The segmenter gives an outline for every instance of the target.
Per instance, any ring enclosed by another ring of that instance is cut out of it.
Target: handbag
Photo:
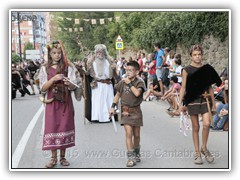
[[[68,88],[64,83],[63,81],[59,81],[55,83],[52,90],[54,99],[63,103],[65,103],[67,101],[69,92]],[[68,68],[66,67],[64,71],[64,76],[67,77],[68,73]]]
[[[68,91],[68,87],[62,82],[55,84],[52,90],[54,99],[59,101],[63,103],[65,103],[67,101],[68,93],[69,93]]]

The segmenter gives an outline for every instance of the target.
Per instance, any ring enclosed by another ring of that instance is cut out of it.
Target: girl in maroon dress
[[[46,103],[45,110],[45,121],[43,141],[43,150],[51,150],[52,154],[52,158],[50,162],[45,166],[48,168],[53,168],[57,163],[57,149],[60,149],[60,164],[64,166],[68,166],[71,164],[65,159],[65,154],[66,148],[70,147],[75,146],[75,137],[74,114],[74,109],[72,100],[70,92],[76,90],[76,86],[72,83],[77,83],[77,72],[75,67],[70,63],[67,60],[62,43],[58,41],[53,41],[47,45],[48,53],[48,60],[46,64],[42,66],[39,74],[40,86],[42,92],[47,94],[45,96],[45,99],[42,101]]]

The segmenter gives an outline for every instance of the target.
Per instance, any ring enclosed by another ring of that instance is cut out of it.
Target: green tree
[[[16,63],[20,62],[21,59],[20,56],[14,53],[12,53],[11,59],[12,63]]]
[[[107,45],[105,46],[110,47],[110,52],[112,52],[114,48],[114,44],[116,36],[116,30],[115,26],[116,22],[107,22],[106,20],[104,25],[100,25],[99,18],[105,18],[114,17],[114,12],[56,12],[58,13],[53,13],[55,18],[54,17],[55,24],[63,30],[61,31],[57,31],[55,37],[63,41],[69,60],[73,61],[77,59],[82,59],[85,55],[94,50],[94,46],[101,43]],[[95,25],[89,21],[85,21],[82,19],[93,19],[97,19],[97,24]],[[75,24],[74,19],[81,19],[80,24]],[[64,17],[71,18],[71,20],[65,19],[61,19],[58,17]],[[80,27],[82,27],[84,31],[80,31]],[[72,32],[69,32],[69,28],[72,28]],[[77,28],[77,31],[74,30]]]
[[[55,37],[63,41],[70,60],[81,58],[86,54],[94,50],[94,44],[104,43],[108,48],[110,55],[114,56],[115,51],[115,41],[118,35],[121,35],[124,41],[124,46],[136,49],[144,49],[149,52],[153,52],[153,44],[156,42],[160,42],[163,48],[167,46],[175,49],[178,43],[187,47],[196,43],[201,43],[205,35],[212,35],[220,41],[224,41],[228,38],[228,33],[229,16],[228,12],[189,12],[184,12],[54,12],[55,18],[56,26],[62,28],[62,31],[58,31],[55,33]],[[119,15],[121,18],[120,22],[116,22],[113,18],[113,22],[105,21],[105,25],[100,25],[99,20],[100,18],[104,18],[114,17]],[[97,18],[97,24],[95,25],[88,21],[84,21],[84,19],[93,19]],[[74,24],[74,18],[81,19],[80,24]],[[65,17],[72,18],[72,20],[61,19],[58,17]],[[79,27],[83,27],[83,31],[79,31]],[[78,32],[74,32],[74,28],[78,28]],[[72,28],[72,32],[69,32],[68,28]]]
[[[219,38],[220,41],[225,41],[228,36],[228,12],[131,12],[123,14],[121,24],[121,30],[124,34],[126,40],[129,45],[140,49],[143,48],[149,51],[153,51],[153,43],[157,42],[161,43],[163,47],[169,46],[174,50],[178,43],[187,46],[192,45],[190,44],[200,43],[205,35],[214,35],[215,38]]]
[[[24,47],[24,57],[26,60],[26,50],[34,50],[34,47],[32,43],[28,42],[27,42]]]

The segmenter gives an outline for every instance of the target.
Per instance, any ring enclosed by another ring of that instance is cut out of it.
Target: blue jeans
[[[221,103],[217,108],[217,113],[218,114],[214,115],[213,120],[214,124],[214,128],[212,129],[218,130],[222,129],[224,124],[229,118],[228,114],[224,116],[221,118],[220,119],[219,114],[221,110],[221,109],[225,109],[228,110],[229,106],[226,102],[226,104]]]

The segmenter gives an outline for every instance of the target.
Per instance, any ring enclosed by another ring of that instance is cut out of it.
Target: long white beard
[[[102,77],[104,74],[104,70],[105,60],[106,62],[105,57],[101,58],[102,59],[98,58],[97,59],[96,57],[95,62],[97,66],[97,70],[98,72],[97,73],[99,77]]]
[[[102,60],[106,57],[102,54],[96,54],[96,59],[98,59]]]

